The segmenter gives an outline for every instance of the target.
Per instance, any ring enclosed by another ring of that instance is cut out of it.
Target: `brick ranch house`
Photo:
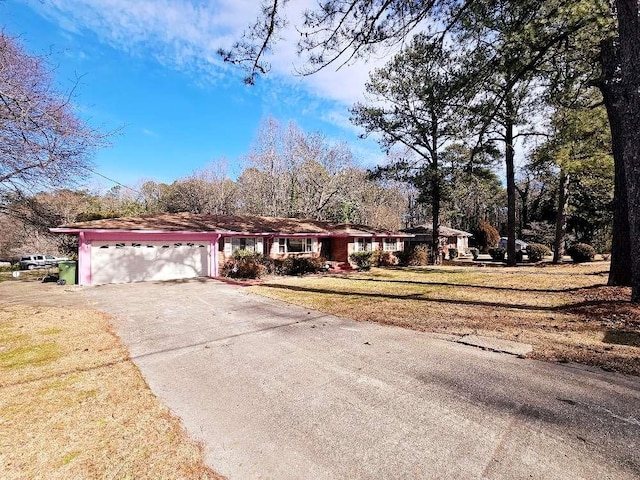
[[[451,248],[457,249],[461,255],[469,253],[469,238],[473,236],[471,233],[444,226],[439,226],[438,231],[439,243],[444,248],[448,256],[448,250]],[[411,238],[407,240],[407,247],[421,245],[426,245],[430,246],[432,241],[432,225],[428,224],[424,224],[419,226],[403,229],[400,232],[411,234]]]
[[[404,241],[410,234],[352,224],[339,224],[322,221],[239,215],[229,216],[182,213],[172,214],[165,213],[136,217],[127,217],[80,222],[52,228],[51,233],[78,235],[78,284],[93,285],[147,281],[171,280],[198,277],[217,277],[220,268],[236,249],[250,250],[275,258],[282,258],[293,255],[320,256],[335,262],[348,262],[350,254],[357,251],[371,250],[400,251],[404,249]]]

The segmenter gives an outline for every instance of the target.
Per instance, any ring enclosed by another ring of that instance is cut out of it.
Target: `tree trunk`
[[[615,172],[614,179],[613,222],[613,231],[611,255],[611,261],[608,284],[612,286],[631,286],[632,279],[630,257],[630,232],[628,212],[627,195],[623,155],[622,151],[624,143],[622,138],[620,120],[610,103],[607,107],[611,129]]]
[[[506,178],[507,188],[507,266],[516,266],[515,246],[516,234],[516,200],[515,177],[514,158],[513,135],[513,118],[512,114],[513,106],[509,97],[507,97],[506,106],[505,143]]]
[[[529,207],[528,203],[529,201],[530,181],[531,180],[527,179],[525,187],[521,189],[516,186],[517,193],[520,195],[521,207],[521,212],[519,222],[518,234],[522,237],[523,231],[527,226],[529,222]]]
[[[558,187],[559,191],[558,196],[558,206],[556,219],[553,264],[561,263],[564,252],[564,244],[566,225],[566,208],[568,197],[567,192],[569,180],[569,177],[563,169],[561,169]]]
[[[615,169],[614,219],[611,267],[609,281],[609,285],[632,285],[632,302],[640,304],[640,124],[640,43],[639,4],[638,0],[615,0],[615,11],[618,21],[618,34],[616,39],[603,42],[601,48],[602,81],[600,85],[611,128]]]
[[[621,111],[624,145],[623,151],[624,167],[624,176],[626,181],[629,225],[630,229],[630,256],[628,260],[631,264],[632,280],[632,302],[640,304],[640,17],[640,0],[616,0],[619,37],[619,59],[621,81],[620,86],[623,96],[619,98],[618,107]]]
[[[440,184],[437,169],[437,155],[433,162],[431,167],[432,197],[432,246],[433,258],[432,260],[433,264],[439,263],[439,258],[440,253],[439,248],[439,230],[440,198]]]
[[[610,271],[607,285],[616,286],[631,286],[630,239],[630,233],[627,198],[627,194],[623,155],[624,145],[622,118],[619,109],[619,83],[616,79],[618,66],[618,52],[612,41],[602,43],[601,50],[602,76],[604,80],[599,85],[607,112],[611,133],[615,172],[614,177],[613,228]]]
[[[431,112],[431,159],[429,171],[432,194],[432,240],[433,264],[439,263],[440,249],[439,241],[440,209],[440,185],[439,168],[438,145],[438,119],[434,112]]]

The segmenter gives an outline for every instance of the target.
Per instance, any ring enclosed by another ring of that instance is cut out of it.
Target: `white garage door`
[[[123,283],[145,281],[157,281],[209,276],[209,243],[163,242],[94,242],[91,247],[91,264],[92,284],[96,285],[112,283]]]

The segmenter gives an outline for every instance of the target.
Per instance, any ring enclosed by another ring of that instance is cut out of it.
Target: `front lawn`
[[[579,265],[569,264],[539,267],[462,267],[450,266],[373,269],[369,272],[335,275],[320,275],[271,279],[258,286],[249,287],[256,293],[359,321],[370,321],[395,325],[422,331],[461,335],[472,333],[528,343],[535,347],[531,358],[552,361],[581,363],[640,376],[640,307],[629,304],[630,288],[606,287],[609,264],[604,261]]]
[[[0,284],[0,452],[0,476],[4,479],[136,478],[215,479],[220,478],[204,464],[202,448],[187,437],[178,419],[155,398],[118,338],[112,331],[107,316],[88,307],[75,287],[11,280]]]

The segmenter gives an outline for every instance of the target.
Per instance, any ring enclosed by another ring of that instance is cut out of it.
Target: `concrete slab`
[[[213,281],[101,286],[82,291],[92,305],[112,314],[117,332],[129,346],[133,358],[155,394],[180,416],[191,435],[204,443],[208,463],[229,479],[520,479],[640,479],[640,382],[638,378],[532,361],[470,347],[414,331],[371,323],[350,321],[249,294],[246,289]]]
[[[529,344],[522,343],[503,339],[469,334],[470,335],[465,335],[456,340],[458,343],[478,347],[483,349],[501,353],[505,353],[523,358],[533,351],[533,347]]]

